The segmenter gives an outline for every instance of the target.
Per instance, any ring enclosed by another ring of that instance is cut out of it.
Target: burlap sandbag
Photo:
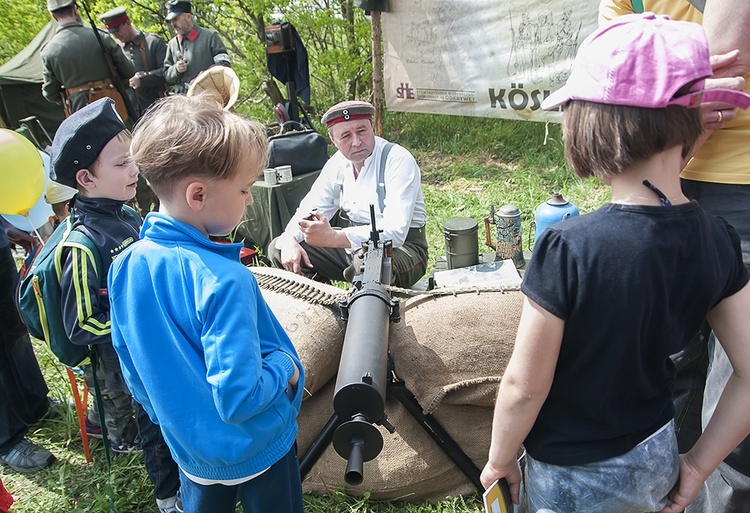
[[[250,267],[259,283],[264,298],[295,346],[305,369],[305,392],[304,399],[308,398],[323,386],[336,374],[343,344],[345,325],[341,319],[336,297],[342,297],[347,292],[342,289],[317,282],[284,270],[266,267]]]
[[[402,321],[391,325],[390,346],[396,373],[414,395],[427,413],[435,412],[442,405],[469,405],[493,407],[498,386],[512,351],[522,309],[523,295],[519,290],[457,291],[453,294],[435,295],[425,294],[408,299],[402,306]]]
[[[374,459],[364,463],[362,484],[355,486],[347,485],[343,479],[347,462],[330,445],[303,479],[303,488],[305,492],[326,493],[336,490],[360,497],[367,491],[374,499],[401,499],[413,502],[440,501],[450,497],[472,494],[477,490],[468,479],[422,427],[395,398],[385,403],[388,420],[397,428],[393,435],[379,425],[384,441],[383,451]],[[442,404],[433,415],[480,470],[486,464],[491,432],[492,408]],[[335,384],[334,380],[303,404],[299,419],[298,447],[300,459],[333,413],[332,400]]]

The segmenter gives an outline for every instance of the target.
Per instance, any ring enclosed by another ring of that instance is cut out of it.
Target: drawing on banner
[[[575,29],[571,20],[572,8],[568,6],[564,8],[557,23],[551,11],[543,11],[537,14],[536,20],[532,20],[532,16],[528,9],[523,9],[520,22],[515,27],[512,12],[509,17],[511,26],[512,44],[507,70],[509,76],[517,81],[538,84],[544,81],[553,89],[560,87],[569,75],[578,45],[578,38],[582,23]],[[558,65],[561,61],[569,64],[563,68]]]
[[[541,109],[541,101],[554,90],[563,85],[570,73],[578,46],[597,26],[598,0],[583,0],[574,4],[561,0],[507,0],[501,3],[494,0],[390,0],[391,11],[383,14],[384,59],[386,103],[389,110],[476,116],[560,121],[561,112],[544,113]]]

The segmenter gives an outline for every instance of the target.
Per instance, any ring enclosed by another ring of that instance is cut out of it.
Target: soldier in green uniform
[[[99,16],[108,32],[114,36],[120,43],[125,55],[131,60],[137,72],[129,81],[130,88],[128,92],[132,103],[140,117],[157,99],[164,96],[166,81],[164,77],[164,62],[166,54],[166,44],[162,38],[156,34],[146,33],[133,27],[125,7],[117,7]],[[139,177],[136,195],[136,200],[140,214],[143,218],[151,209],[158,209],[158,198],[153,193],[143,177]]]
[[[166,81],[164,77],[164,63],[167,47],[163,39],[158,35],[150,33],[145,33],[133,27],[125,7],[117,7],[99,16],[108,32],[119,41],[124,52],[134,65],[136,72],[134,76],[130,78],[129,84],[135,94],[132,95],[139,116],[154,102],[159,98],[164,96]]]
[[[174,85],[174,93],[186,93],[190,82],[194,79],[203,71],[215,65],[231,66],[225,46],[216,32],[209,29],[198,26],[194,21],[190,2],[186,0],[168,0],[166,4],[168,11],[166,18],[178,34],[168,42],[166,57],[164,62],[165,76],[168,84]]]
[[[135,74],[135,68],[116,43],[104,33],[99,33],[105,49],[102,49],[93,30],[82,23],[75,0],[47,0],[47,8],[59,26],[53,38],[44,45],[41,51],[44,81],[42,87],[42,93],[47,100],[64,106],[68,114],[79,110],[89,103],[103,96],[110,96],[115,100],[121,117],[126,120],[127,114],[123,100],[114,88],[103,50],[110,56],[118,79],[127,87],[129,78]]]

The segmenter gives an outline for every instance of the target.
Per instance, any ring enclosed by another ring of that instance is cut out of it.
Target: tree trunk
[[[375,134],[382,137],[383,133],[383,118],[385,107],[383,85],[382,39],[381,24],[381,12],[377,11],[371,11],[372,36],[371,39],[372,44],[373,84],[373,106],[375,107],[374,126],[374,130]]]

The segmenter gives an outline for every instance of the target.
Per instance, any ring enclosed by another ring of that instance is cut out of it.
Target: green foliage
[[[37,0],[0,0],[0,11],[2,15],[0,19],[0,64],[4,63],[25,47],[49,20],[49,15],[46,10],[45,3]]]
[[[266,122],[273,121],[273,99],[280,92],[286,98],[285,85],[272,77],[267,68],[263,28],[278,18],[293,24],[298,32],[308,55],[311,89],[311,105],[306,107],[315,123],[330,104],[346,99],[370,97],[372,72],[370,42],[370,25],[362,10],[353,6],[353,0],[193,0],[193,12],[199,24],[217,31],[226,45],[241,84],[239,99],[235,107],[241,113]],[[3,16],[0,20],[0,64],[23,48],[50,19],[43,0],[0,0]],[[164,19],[164,0],[132,0],[128,2],[113,0],[79,0],[80,11],[85,23],[89,23],[83,7],[87,6],[95,23],[100,24],[97,16],[116,6],[126,6],[134,27],[161,35],[166,41],[175,35],[172,27]]]

